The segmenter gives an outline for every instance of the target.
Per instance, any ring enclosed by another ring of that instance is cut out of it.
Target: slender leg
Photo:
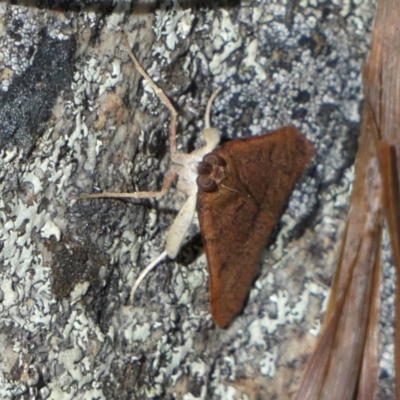
[[[89,199],[98,198],[132,198],[136,199],[155,198],[162,197],[166,194],[177,175],[175,171],[166,175],[163,183],[162,190],[153,192],[148,191],[144,191],[128,193],[119,193],[109,192],[95,193],[77,196],[73,196],[72,199],[77,200]]]
[[[127,37],[123,31],[123,38],[127,47],[127,51],[135,66],[138,71],[143,77],[150,85],[153,89],[162,102],[170,111],[172,116],[170,124],[169,133],[170,147],[171,155],[177,152],[176,138],[176,134],[177,122],[178,113],[173,105],[162,89],[157,86],[153,80],[147,73],[138,60],[132,51]]]
[[[130,301],[132,305],[134,302],[134,296],[138,287],[145,277],[162,261],[167,258],[175,259],[181,247],[194,215],[196,204],[196,194],[192,193],[187,199],[168,231],[165,246],[165,250],[148,265],[140,274],[133,285],[130,296]]]
[[[165,250],[169,258],[175,259],[180,249],[185,238],[190,225],[193,219],[196,207],[197,200],[196,191],[195,193],[190,194],[181,208],[169,230],[167,234],[166,239]]]
[[[168,252],[164,251],[155,259],[143,270],[135,281],[134,285],[132,287],[130,295],[130,304],[134,305],[134,296],[137,289],[140,284],[147,275],[153,269],[162,261],[166,258],[168,257],[167,253]]]

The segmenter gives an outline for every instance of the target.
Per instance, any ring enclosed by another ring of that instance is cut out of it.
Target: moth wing
[[[259,262],[262,252],[269,240],[272,231],[278,220],[288,198],[312,153],[312,145],[294,128],[288,127],[260,137],[228,142],[214,151],[226,160],[228,168],[232,176],[227,178],[215,193],[198,192],[198,212],[202,235],[208,262],[210,278],[210,291],[211,313],[216,324],[222,327],[226,327],[242,309],[252,283],[257,274]]]
[[[238,177],[248,192],[260,206],[275,215],[280,215],[297,181],[302,174],[313,153],[313,148],[311,144],[299,130],[291,126],[287,126],[267,134],[242,140],[235,140],[227,143],[219,149],[234,162]]]

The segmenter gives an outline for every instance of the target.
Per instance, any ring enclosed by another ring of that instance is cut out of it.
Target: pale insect
[[[122,36],[126,44],[127,50],[137,70],[150,85],[162,102],[171,112],[171,120],[169,130],[169,137],[171,157],[171,165],[164,179],[162,190],[155,192],[144,191],[129,193],[117,193],[107,192],[83,195],[75,197],[73,199],[110,198],[132,198],[136,199],[153,198],[161,197],[165,195],[176,177],[178,176],[177,190],[186,194],[187,198],[167,233],[164,251],[149,264],[140,274],[133,285],[130,296],[130,302],[133,303],[135,293],[138,287],[147,274],[166,258],[175,259],[181,247],[193,218],[196,206],[198,187],[196,181],[198,175],[197,170],[197,166],[204,156],[214,150],[220,141],[220,133],[218,129],[210,126],[210,117],[212,102],[222,88],[218,88],[211,96],[206,107],[205,120],[205,128],[202,133],[204,137],[205,146],[195,150],[189,154],[181,153],[177,152],[176,137],[176,130],[178,113],[162,89],[157,86],[141,65],[131,50],[129,43],[125,35]]]

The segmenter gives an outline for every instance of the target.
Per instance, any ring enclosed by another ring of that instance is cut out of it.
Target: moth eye
[[[204,175],[199,175],[196,180],[196,182],[198,186],[202,191],[209,192],[213,192],[217,190],[218,186],[214,179],[208,176]]]
[[[213,170],[213,166],[210,164],[206,162],[202,161],[203,162],[200,162],[197,168],[197,171],[199,175],[210,175]]]
[[[204,156],[203,161],[210,164],[214,166],[226,166],[226,162],[224,158],[217,154],[216,154],[211,153]]]

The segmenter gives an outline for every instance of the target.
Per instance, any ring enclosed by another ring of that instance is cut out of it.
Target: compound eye
[[[201,175],[207,175],[211,174],[213,170],[213,166],[207,162],[201,161],[198,166],[197,169],[198,174]]]
[[[217,154],[216,154],[211,153],[204,156],[203,161],[214,166],[219,166],[223,167],[226,166],[226,162],[224,158]]]
[[[207,192],[213,192],[217,190],[218,186],[214,179],[208,176],[204,175],[199,175],[196,180],[196,182],[200,190]]]

